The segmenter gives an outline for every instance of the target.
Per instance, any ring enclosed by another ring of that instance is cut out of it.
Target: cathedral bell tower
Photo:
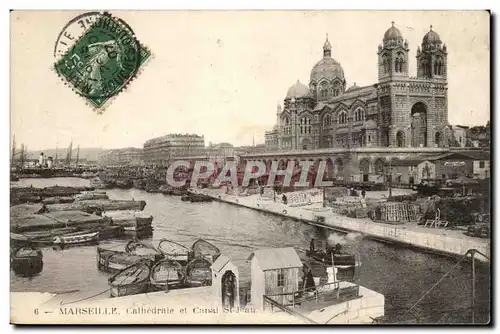
[[[401,32],[394,26],[394,22],[392,22],[392,26],[384,33],[383,43],[379,45],[377,55],[378,53],[378,74],[379,82],[382,81],[389,80],[396,77],[408,77],[408,56],[409,50],[408,45],[408,41],[403,39]]]
[[[431,24],[430,30],[423,38],[421,46],[417,50],[417,78],[430,78],[447,79],[447,49],[446,44],[443,44],[438,34],[433,29]]]

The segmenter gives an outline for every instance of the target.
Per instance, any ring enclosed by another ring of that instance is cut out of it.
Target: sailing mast
[[[16,153],[16,147],[15,134],[13,137],[12,147],[12,151],[11,164],[14,164],[14,161]]]
[[[71,140],[70,144],[66,158],[66,164],[69,165],[70,165],[72,156],[72,142]]]
[[[56,145],[55,157],[53,165],[54,165],[55,168],[57,166],[58,152],[58,145]]]
[[[22,169],[24,166],[25,148],[24,144],[21,144],[20,153],[20,163]]]
[[[79,159],[79,155],[80,147],[78,144],[77,152],[76,161],[76,165],[78,166]]]

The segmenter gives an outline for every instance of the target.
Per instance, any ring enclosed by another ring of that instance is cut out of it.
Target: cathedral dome
[[[394,26],[395,21],[392,22],[392,26],[385,32],[383,40],[385,42],[392,40],[403,39],[402,35],[399,29]]]
[[[314,81],[318,82],[321,78],[325,78],[330,81],[336,78],[340,78],[343,82],[344,78],[344,73],[342,68],[340,64],[336,60],[331,57],[331,50],[332,48],[327,35],[326,40],[323,47],[323,58],[317,63],[313,67],[311,71],[310,77],[310,81]]]
[[[325,57],[317,63],[312,69],[310,76],[310,80],[318,82],[323,77],[330,81],[336,78],[340,78],[343,82],[344,78],[344,72],[342,66],[337,61],[330,57]]]
[[[288,89],[287,93],[286,98],[300,98],[309,96],[309,88],[303,84],[298,80],[297,81],[297,82]]]
[[[423,37],[422,44],[434,43],[436,44],[441,43],[441,41],[439,36],[436,32],[432,30],[432,24],[430,27],[430,31]]]

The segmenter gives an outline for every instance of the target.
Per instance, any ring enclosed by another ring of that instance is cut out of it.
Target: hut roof
[[[223,255],[222,255],[217,258],[217,259],[212,265],[211,267],[213,271],[220,271],[230,260],[227,256]]]
[[[256,257],[260,267],[263,271],[275,269],[297,268],[301,268],[303,265],[301,261],[294,248],[289,247],[287,248],[282,248],[260,249],[255,251],[249,256],[248,260],[251,260],[254,256]]]

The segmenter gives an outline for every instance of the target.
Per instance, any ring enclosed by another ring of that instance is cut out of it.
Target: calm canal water
[[[335,234],[327,236],[344,244],[344,247],[359,254],[362,264],[359,270],[359,283],[384,295],[386,316],[390,322],[406,322],[417,319],[425,323],[469,323],[471,319],[471,270],[470,263],[463,262],[446,278],[402,321],[401,316],[455,264],[456,260],[365,239],[355,234]],[[154,235],[149,240],[153,242],[166,238],[189,246],[199,238],[212,242],[240,268],[240,280],[248,281],[250,274],[249,264],[246,260],[253,250],[261,248],[294,246],[298,250],[301,258],[305,258],[303,250],[308,248],[311,238],[325,238],[324,233],[316,228],[303,223],[218,202],[206,203],[181,202],[180,197],[165,196],[161,194],[150,194],[136,189],[126,190],[113,189],[108,191],[109,198],[145,200],[147,204],[144,211],[153,215]],[[44,268],[41,274],[32,278],[16,277],[12,271],[10,275],[11,291],[61,292],[78,289],[84,295],[90,296],[108,289],[107,279],[110,275],[98,271],[96,265],[96,246],[70,248],[61,252],[44,248]],[[488,266],[480,265],[476,267],[476,323],[484,323],[489,320],[490,274]],[[73,178],[55,178],[51,179],[22,179],[14,184],[41,187],[54,185],[69,186],[83,186],[89,184],[88,180]]]

